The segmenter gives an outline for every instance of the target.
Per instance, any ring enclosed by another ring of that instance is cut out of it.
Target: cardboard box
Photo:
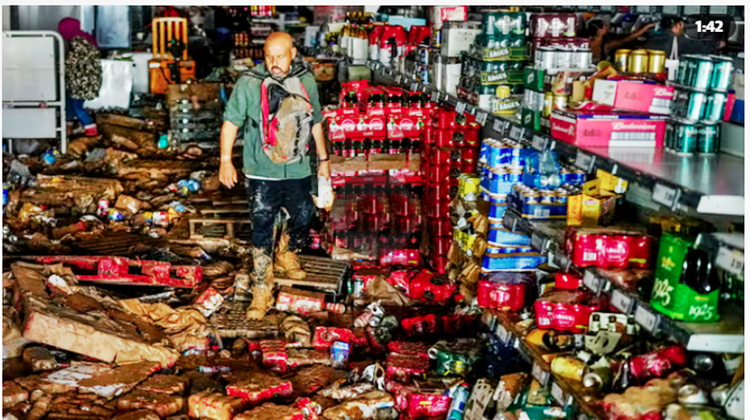
[[[598,103],[611,106],[616,109],[657,114],[670,114],[670,108],[674,92],[674,87],[623,80],[595,80],[592,96],[592,100]]]
[[[567,224],[571,226],[576,226],[593,227],[605,225],[611,222],[614,216],[616,204],[620,195],[605,190],[601,188],[601,179],[595,179],[584,184],[583,190],[582,194],[575,195],[568,197],[568,215]]]
[[[329,119],[329,139],[336,140],[352,138],[381,138],[386,137],[386,131],[385,116],[380,116],[350,115],[333,117]]]
[[[551,127],[550,131],[553,138],[580,146],[603,147],[663,147],[667,116],[663,116],[629,113],[593,111],[580,111],[567,109],[566,111],[554,110],[550,116]]]
[[[476,37],[480,33],[480,29],[455,28],[443,27],[442,29],[441,38],[442,42],[440,55],[451,57],[460,57],[461,52],[469,50]]]

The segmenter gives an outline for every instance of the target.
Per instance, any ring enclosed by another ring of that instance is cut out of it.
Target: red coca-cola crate
[[[450,407],[451,400],[450,395],[446,395],[446,389],[437,389],[433,386],[426,386],[418,381],[418,386],[401,384],[394,381],[386,381],[386,390],[394,395],[395,402],[395,406],[403,416],[413,419],[428,417],[444,417],[447,413]]]
[[[421,263],[421,257],[418,250],[414,249],[397,249],[384,252],[380,257],[380,264],[383,266],[409,266],[418,267]]]
[[[536,315],[536,322],[539,329],[553,329],[559,331],[568,331],[574,333],[584,333],[588,328],[590,314],[600,309],[600,305],[592,302],[592,298],[588,293],[580,291],[557,291],[539,298],[535,303],[534,307]]]
[[[424,378],[430,369],[430,360],[418,356],[404,355],[392,355],[388,356],[385,379],[389,381],[395,381],[403,383],[410,383],[415,379]]]
[[[350,344],[357,342],[357,339],[350,329],[330,327],[316,327],[312,343],[314,348],[319,349],[327,349],[331,347],[334,342],[339,341],[346,342]]]
[[[458,126],[454,128],[440,128],[433,131],[434,143],[437,147],[465,147],[476,146],[479,141],[479,133],[481,126],[477,124],[468,124],[463,126]]]
[[[432,120],[434,125],[438,128],[449,128],[475,122],[477,121],[474,116],[465,113],[460,115],[452,109],[441,107],[436,107],[432,114]]]
[[[429,234],[433,237],[451,237],[452,235],[453,227],[450,218],[446,217],[439,218],[427,217],[427,229]]]
[[[386,137],[386,124],[385,117],[380,116],[352,115],[350,116],[342,116],[329,119],[329,138],[332,140],[362,138],[379,138]]]
[[[390,139],[417,138],[421,138],[425,125],[425,119],[427,118],[419,115],[402,115],[398,116],[389,116],[387,122],[387,137]]]
[[[448,255],[448,253],[453,242],[452,237],[438,237],[431,240],[431,247],[432,255],[437,256],[444,256]]]
[[[448,258],[445,256],[433,255],[430,259],[430,267],[438,274],[446,274],[447,270]]]
[[[429,358],[428,352],[431,346],[424,342],[398,341],[390,341],[387,346],[389,351],[393,354],[399,354],[417,356],[427,359]]]

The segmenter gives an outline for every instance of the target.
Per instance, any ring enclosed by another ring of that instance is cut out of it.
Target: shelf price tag
[[[516,141],[520,141],[522,137],[524,128],[514,125],[511,129],[509,134],[509,138]]]
[[[532,377],[536,379],[542,386],[542,387],[546,387],[548,383],[549,377],[549,372],[545,371],[538,363],[539,362],[534,362],[532,369]]]
[[[419,85],[417,82],[415,82],[411,84],[411,91],[414,92],[418,91]]]
[[[657,324],[657,317],[652,313],[640,305],[636,308],[635,315],[635,321],[648,331],[648,332],[653,333]]]
[[[498,133],[502,135],[504,131],[504,121],[503,121],[499,119],[495,119],[494,123],[493,124],[493,130]]]
[[[720,247],[717,254],[716,261],[716,265],[735,275],[742,276],[744,272],[744,253],[730,250],[724,247]]]
[[[436,103],[440,101],[440,92],[438,91],[434,91],[431,95],[431,100]]]
[[[535,233],[534,232],[531,236],[531,247],[538,250],[543,250],[545,241],[543,237]]]
[[[532,144],[531,142],[532,148],[533,148],[540,152],[544,150],[547,144],[548,140],[547,138],[539,135],[534,135],[532,138]]]
[[[652,200],[658,203],[670,208],[674,208],[678,200],[679,196],[679,190],[667,186],[659,183],[656,183],[654,186],[652,196]]]
[[[401,84],[402,80],[402,76],[401,74],[397,74],[395,78],[395,80],[397,84]]]
[[[591,171],[594,161],[594,156],[578,151],[575,160],[574,165],[578,168],[584,170],[587,174]]]
[[[564,407],[566,404],[566,397],[563,391],[557,382],[552,382],[551,389],[551,394],[552,396],[560,405]]]
[[[455,111],[459,114],[463,114],[466,108],[466,104],[465,103],[461,101],[457,101],[455,108]]]
[[[583,284],[594,293],[599,293],[601,290],[601,279],[596,276],[592,271],[588,270],[584,272],[583,280]]]
[[[488,115],[486,112],[481,111],[477,111],[476,117],[476,121],[483,126],[485,125]]]
[[[628,315],[632,308],[633,299],[624,293],[617,289],[615,289],[611,295],[611,305],[621,312]]]

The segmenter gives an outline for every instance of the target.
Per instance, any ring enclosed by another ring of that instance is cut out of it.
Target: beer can
[[[542,116],[546,118],[550,117],[552,111],[554,107],[554,101],[552,92],[545,92],[544,95],[544,102],[542,112]]]
[[[498,86],[495,90],[495,96],[502,99],[510,97],[511,93],[511,89],[510,86],[504,85],[500,85],[502,86]]]
[[[727,104],[727,94],[722,92],[709,92],[704,112],[703,120],[707,122],[720,122],[723,118],[726,102]]]
[[[340,341],[333,342],[331,349],[331,362],[334,367],[345,367],[348,361],[350,351],[350,347],[349,343],[344,342]]]
[[[583,361],[573,357],[556,357],[551,364],[551,371],[561,377],[578,382],[582,381],[586,365]]]
[[[710,85],[711,89],[718,91],[727,91],[730,87],[733,68],[733,61],[730,57],[718,56],[710,56],[713,60],[714,64]]]
[[[627,72],[629,67],[629,57],[632,50],[626,49],[620,49],[615,52],[614,60],[614,64],[616,69],[621,72]]]
[[[706,104],[707,100],[707,94],[703,92],[693,91],[689,92],[687,107],[684,117],[689,120],[694,121],[698,121],[703,117]]]
[[[665,137],[664,144],[665,150],[670,151],[670,152],[674,150],[674,145],[675,127],[676,123],[672,120],[667,122],[665,130]]]
[[[698,130],[696,150],[698,154],[715,154],[718,152],[719,144],[719,124],[705,124],[699,126]]]
[[[572,67],[572,51],[568,50],[560,49],[555,50],[555,68],[560,69],[567,69]]]
[[[557,192],[556,197],[556,201],[558,204],[562,204],[567,205],[568,200],[568,196],[566,191],[565,190],[561,190]]]
[[[648,73],[664,73],[665,70],[664,67],[666,59],[666,55],[665,51],[657,50],[647,50],[649,55],[648,68]]]
[[[107,198],[103,198],[99,200],[98,205],[98,212],[99,216],[106,216],[110,207],[110,202]]]
[[[589,69],[592,64],[592,52],[588,49],[583,49],[572,52],[571,57],[571,68],[582,69]]]
[[[635,74],[646,73],[648,70],[648,53],[644,50],[636,50],[631,52],[628,58],[628,72]]]
[[[694,64],[694,71],[691,75],[691,86],[697,89],[708,89],[712,83],[713,67],[714,68],[713,60],[707,56],[697,56],[690,62]]]
[[[537,66],[545,70],[551,70],[555,68],[556,52],[554,48],[548,47],[540,47],[538,50],[539,63],[538,61]]]
[[[466,384],[460,384],[457,388],[453,397],[448,413],[446,420],[462,420],[464,415],[465,408],[470,392],[469,386]]]
[[[696,150],[698,134],[698,127],[695,123],[681,119],[675,119],[675,127],[673,145],[673,149],[677,155],[689,155],[695,152]]]
[[[555,94],[553,98],[553,108],[559,110],[563,110],[567,108],[568,102],[568,95],[564,94]]]

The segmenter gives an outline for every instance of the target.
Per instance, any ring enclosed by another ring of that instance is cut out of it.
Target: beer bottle
[[[702,294],[708,294],[720,288],[720,283],[717,272],[713,268],[713,263],[708,253],[700,249],[690,249],[687,254],[683,263],[681,282],[689,287],[696,292]]]
[[[632,357],[630,353],[623,353],[623,359],[619,367],[614,379],[612,389],[614,393],[622,393],[629,387],[633,384],[633,380],[631,370],[631,359]]]

